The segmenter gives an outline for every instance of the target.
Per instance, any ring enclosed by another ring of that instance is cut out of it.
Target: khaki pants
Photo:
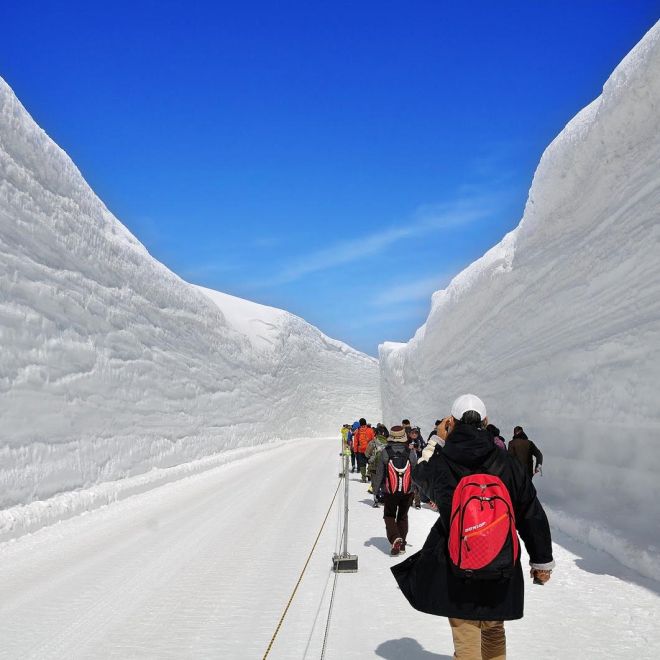
[[[449,622],[451,627],[455,651],[454,658],[458,660],[506,660],[506,641],[503,621],[475,621],[449,618]]]

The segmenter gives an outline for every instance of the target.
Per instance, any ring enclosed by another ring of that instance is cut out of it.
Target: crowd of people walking
[[[530,574],[536,584],[546,584],[554,567],[549,526],[531,479],[542,471],[543,454],[520,426],[516,426],[508,445],[495,425],[489,422],[485,405],[476,395],[466,394],[456,399],[449,414],[437,421],[425,441],[420,428],[406,419],[388,428],[382,423],[372,425],[364,418],[341,428],[343,451],[350,454],[351,472],[358,473],[372,495],[374,509],[382,506],[385,531],[392,557],[406,553],[410,509],[426,505],[439,514],[422,549],[391,569],[404,595],[415,609],[449,618],[457,660],[504,660],[505,653],[504,621],[522,618],[524,588],[519,546],[520,536],[530,557]]]

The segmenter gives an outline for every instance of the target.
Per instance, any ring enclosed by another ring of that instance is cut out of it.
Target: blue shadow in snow
[[[377,647],[375,651],[376,655],[387,660],[452,660],[453,656],[438,654],[425,650],[416,639],[408,638],[402,638],[395,640],[391,640],[384,642]]]
[[[380,550],[384,553],[390,555],[391,545],[386,537],[373,537],[364,542],[364,546],[369,547],[375,547]]]
[[[575,563],[577,567],[587,572],[597,575],[610,575],[618,579],[638,585],[660,596],[660,581],[650,579],[625,566],[606,552],[595,549],[553,528],[552,533],[553,541],[577,556]],[[557,566],[557,570],[561,570],[561,566]]]

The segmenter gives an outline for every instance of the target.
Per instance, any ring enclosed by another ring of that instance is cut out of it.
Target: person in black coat
[[[457,659],[473,651],[478,658],[482,648],[490,648],[489,657],[504,658],[505,640],[503,621],[523,618],[524,585],[520,556],[516,560],[512,576],[496,580],[465,579],[453,570],[448,552],[448,533],[453,493],[461,477],[472,474],[485,473],[498,476],[509,491],[515,514],[515,524],[528,552],[533,575],[537,582],[547,582],[554,566],[550,531],[546,515],[536,495],[536,491],[522,465],[510,455],[494,446],[489,432],[482,428],[487,421],[485,405],[475,395],[463,395],[454,402],[451,415],[443,420],[438,428],[439,437],[446,436],[444,448],[431,440],[413,473],[414,480],[436,505],[440,514],[421,551],[391,569],[402,591],[413,607],[424,612],[450,618]]]
[[[514,429],[514,434],[512,439],[509,443],[508,452],[518,460],[525,468],[531,479],[538,472],[540,472],[543,461],[543,455],[536,445],[527,436],[522,427],[516,426]]]

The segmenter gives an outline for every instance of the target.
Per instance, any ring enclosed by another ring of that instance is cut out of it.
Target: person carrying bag
[[[438,508],[439,517],[421,550],[391,569],[402,591],[412,606],[419,611],[449,618],[457,660],[477,659],[504,660],[507,655],[503,621],[523,618],[524,586],[518,539],[519,534],[529,554],[532,576],[537,583],[547,583],[554,565],[550,530],[546,515],[536,495],[536,491],[522,465],[507,453],[494,446],[489,432],[484,428],[487,423],[486,407],[478,397],[468,394],[456,399],[449,414],[438,426],[437,440],[431,439],[413,472],[413,479]]]

